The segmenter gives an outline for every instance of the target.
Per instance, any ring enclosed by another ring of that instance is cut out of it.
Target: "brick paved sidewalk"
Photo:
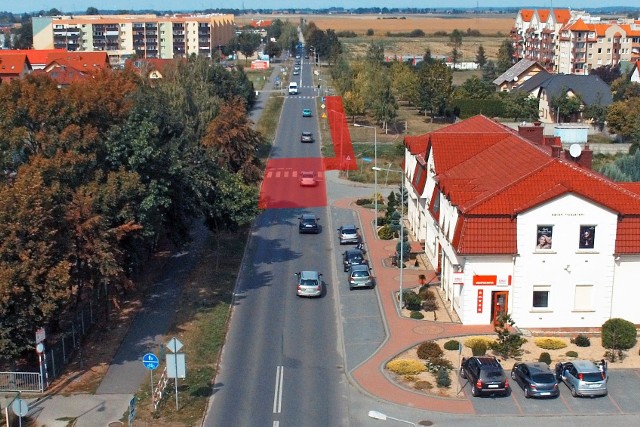
[[[456,323],[438,322],[412,319],[400,316],[397,304],[397,292],[399,291],[400,271],[397,267],[391,267],[384,260],[389,258],[393,253],[394,244],[376,237],[373,225],[374,214],[372,209],[363,208],[354,204],[351,199],[343,199],[334,203],[335,207],[351,209],[357,212],[362,221],[362,233],[366,242],[368,258],[376,276],[376,284],[388,333],[387,339],[375,353],[349,373],[354,381],[369,394],[389,402],[422,409],[443,412],[472,414],[474,410],[471,402],[463,397],[457,398],[444,398],[436,396],[426,395],[422,392],[409,390],[398,385],[385,375],[384,367],[387,362],[400,353],[426,340],[434,340],[451,336],[485,334],[494,332],[490,325],[476,326],[466,326]],[[427,283],[434,278],[436,272],[406,268],[403,277],[403,289],[419,285],[418,274],[425,274]]]

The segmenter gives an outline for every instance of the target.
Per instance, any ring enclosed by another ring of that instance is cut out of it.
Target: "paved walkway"
[[[381,348],[368,359],[350,372],[352,379],[367,393],[379,399],[420,409],[454,413],[474,413],[473,406],[467,398],[442,398],[412,391],[398,385],[385,375],[384,368],[387,362],[400,353],[424,341],[462,335],[488,334],[494,332],[491,326],[464,326],[457,323],[437,322],[412,319],[400,316],[397,304],[397,292],[399,291],[400,271],[397,267],[389,267],[384,262],[394,251],[395,243],[377,238],[373,225],[374,214],[372,209],[361,208],[353,203],[351,198],[335,201],[334,206],[356,210],[362,221],[362,231],[367,244],[367,254],[376,275],[376,283],[388,336]],[[403,274],[403,288],[413,287],[418,284],[418,275],[425,271],[406,268]],[[428,282],[435,277],[435,273],[431,270],[425,274]]]

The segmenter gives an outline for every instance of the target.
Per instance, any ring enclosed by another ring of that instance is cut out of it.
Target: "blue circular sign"
[[[150,370],[153,370],[157,368],[159,364],[159,360],[157,356],[152,353],[148,353],[144,355],[143,359],[143,363],[146,368]]]

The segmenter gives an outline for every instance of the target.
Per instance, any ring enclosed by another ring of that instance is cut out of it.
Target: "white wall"
[[[640,324],[640,311],[638,308],[638,301],[640,301],[640,284],[638,278],[638,273],[640,270],[640,255],[623,255],[615,262],[612,300],[611,317],[618,317],[632,322],[636,324]]]

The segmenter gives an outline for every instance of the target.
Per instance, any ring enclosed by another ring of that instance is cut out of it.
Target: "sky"
[[[140,10],[144,9],[167,10],[196,10],[222,8],[242,9],[263,8],[279,9],[292,8],[313,8],[342,7],[347,8],[370,7],[419,7],[423,8],[444,7],[442,2],[417,0],[275,0],[122,0],[0,0],[0,10],[14,13],[31,12],[56,8],[64,12],[84,12],[89,7],[95,7],[99,10]],[[609,6],[627,6],[640,7],[638,0],[507,0],[454,0],[446,3],[447,7],[457,8],[490,7],[547,8],[551,7],[579,9]]]

